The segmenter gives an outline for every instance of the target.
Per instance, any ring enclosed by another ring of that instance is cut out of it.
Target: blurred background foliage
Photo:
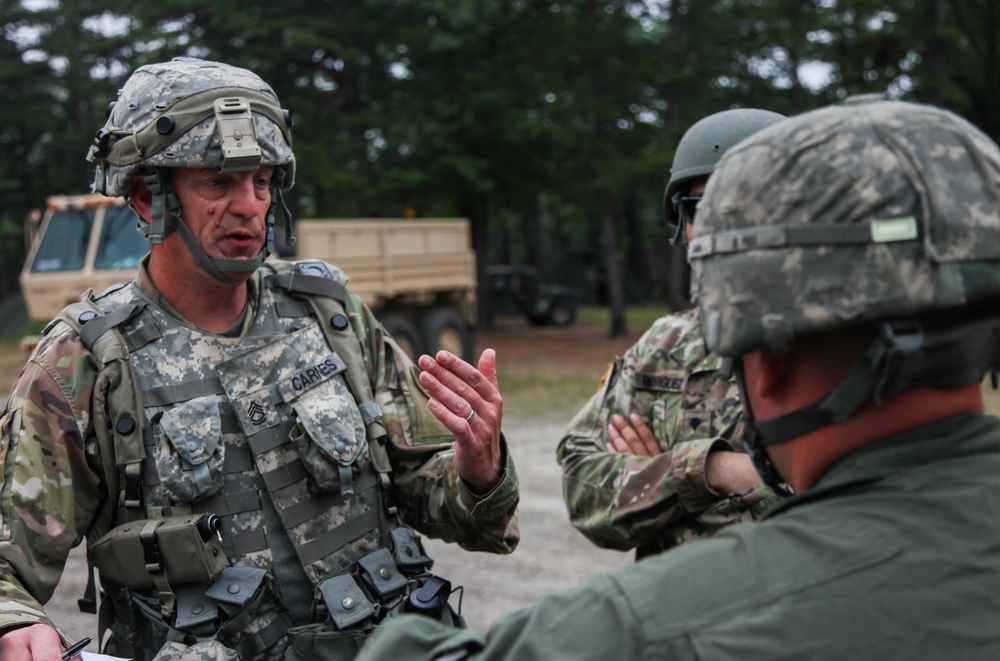
[[[648,302],[686,303],[684,254],[669,245],[659,209],[675,145],[687,127],[705,115],[732,107],[762,107],[792,115],[864,92],[937,104],[960,113],[996,139],[1000,130],[997,97],[1000,91],[1000,6],[996,0],[295,0],[132,0],[0,0],[0,86],[6,97],[0,108],[0,297],[17,289],[16,276],[24,257],[23,218],[49,195],[88,192],[93,172],[82,159],[125,77],[139,65],[185,54],[252,68],[271,84],[293,116],[299,178],[289,200],[296,217],[469,216],[481,268],[490,263],[534,264],[545,279],[578,288],[585,302],[609,305],[611,334],[624,334],[624,305]]]

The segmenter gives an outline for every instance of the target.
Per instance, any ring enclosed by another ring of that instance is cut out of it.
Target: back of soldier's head
[[[878,102],[835,106],[801,115],[763,130],[724,156],[707,188],[690,252],[696,275],[696,293],[713,351],[736,356],[757,349],[780,349],[799,334],[890,318],[908,317],[955,308],[1000,295],[1000,151],[988,137],[960,117],[938,108],[899,102]]]
[[[879,101],[838,105],[794,117],[755,134],[722,157],[702,200],[690,252],[696,297],[707,342],[713,351],[735,358],[756,350],[783,351],[802,335],[867,325],[880,337],[885,350],[869,359],[875,400],[920,383],[947,387],[978,380],[998,362],[1000,275],[1000,150],[988,137],[960,117],[938,108],[908,103]]]

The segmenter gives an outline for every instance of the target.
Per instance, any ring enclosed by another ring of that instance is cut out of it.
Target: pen
[[[64,660],[70,659],[81,653],[92,641],[92,637],[85,637],[73,644],[62,653],[61,659]]]

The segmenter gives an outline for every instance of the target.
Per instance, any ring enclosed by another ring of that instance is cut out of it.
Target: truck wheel
[[[574,324],[576,313],[576,303],[572,299],[565,297],[560,297],[555,300],[550,308],[548,315],[549,323],[554,326],[561,327],[566,327]]]
[[[396,314],[390,314],[380,320],[383,327],[409,357],[414,360],[421,354],[425,352],[420,334],[416,327],[407,317]]]
[[[545,313],[532,313],[527,315],[528,320],[530,325],[538,327],[547,325],[550,323],[550,319],[549,314]]]
[[[433,355],[437,350],[444,349],[474,364],[474,336],[472,330],[466,323],[461,314],[453,308],[434,308],[423,315],[420,325],[426,353]]]

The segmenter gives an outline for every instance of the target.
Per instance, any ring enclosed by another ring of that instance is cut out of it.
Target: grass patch
[[[601,374],[599,370],[584,374],[567,374],[555,375],[527,370],[509,371],[498,374],[504,399],[504,410],[519,415],[543,416],[548,414],[564,416],[568,423],[573,414],[581,408],[599,388]],[[982,389],[985,412],[990,415],[1000,416],[1000,389],[994,389],[988,378],[983,381]],[[609,362],[614,356],[608,356]]]
[[[501,390],[504,400],[504,411],[519,416],[543,416],[556,415],[565,418],[567,425],[570,419],[590,398],[596,391],[599,385],[600,373],[593,373],[585,375],[556,375],[526,372],[516,373],[498,374]]]
[[[569,420],[578,409],[584,405],[599,388],[601,378],[616,356],[622,355],[656,319],[670,312],[666,305],[628,307],[626,314],[628,333],[624,338],[609,337],[610,313],[605,307],[587,306],[579,309],[576,324],[566,328],[534,327],[516,320],[508,320],[492,332],[481,336],[484,346],[493,346],[498,352],[498,375],[506,413],[518,416],[555,415]]]
[[[47,324],[34,321],[30,321],[18,329],[9,329],[5,332],[0,334],[0,347],[4,347],[13,344],[17,344],[23,336],[40,335]]]
[[[599,387],[601,376],[615,356],[622,355],[656,319],[671,312],[666,305],[628,307],[627,313],[628,337],[611,340],[607,334],[610,324],[610,315],[607,307],[589,306],[579,308],[576,325],[565,329],[531,327],[526,324],[504,327],[490,337],[498,351],[498,373],[505,411],[510,415],[559,415],[569,421],[570,417],[586,403]],[[988,376],[981,385],[986,414],[1000,415],[1000,389],[993,389]]]
[[[631,306],[626,309],[626,323],[630,331],[644,332],[658,318],[670,313],[671,309],[666,304],[658,304],[654,305]],[[605,306],[583,306],[578,309],[577,322],[582,325],[609,328],[610,324],[610,309]]]

